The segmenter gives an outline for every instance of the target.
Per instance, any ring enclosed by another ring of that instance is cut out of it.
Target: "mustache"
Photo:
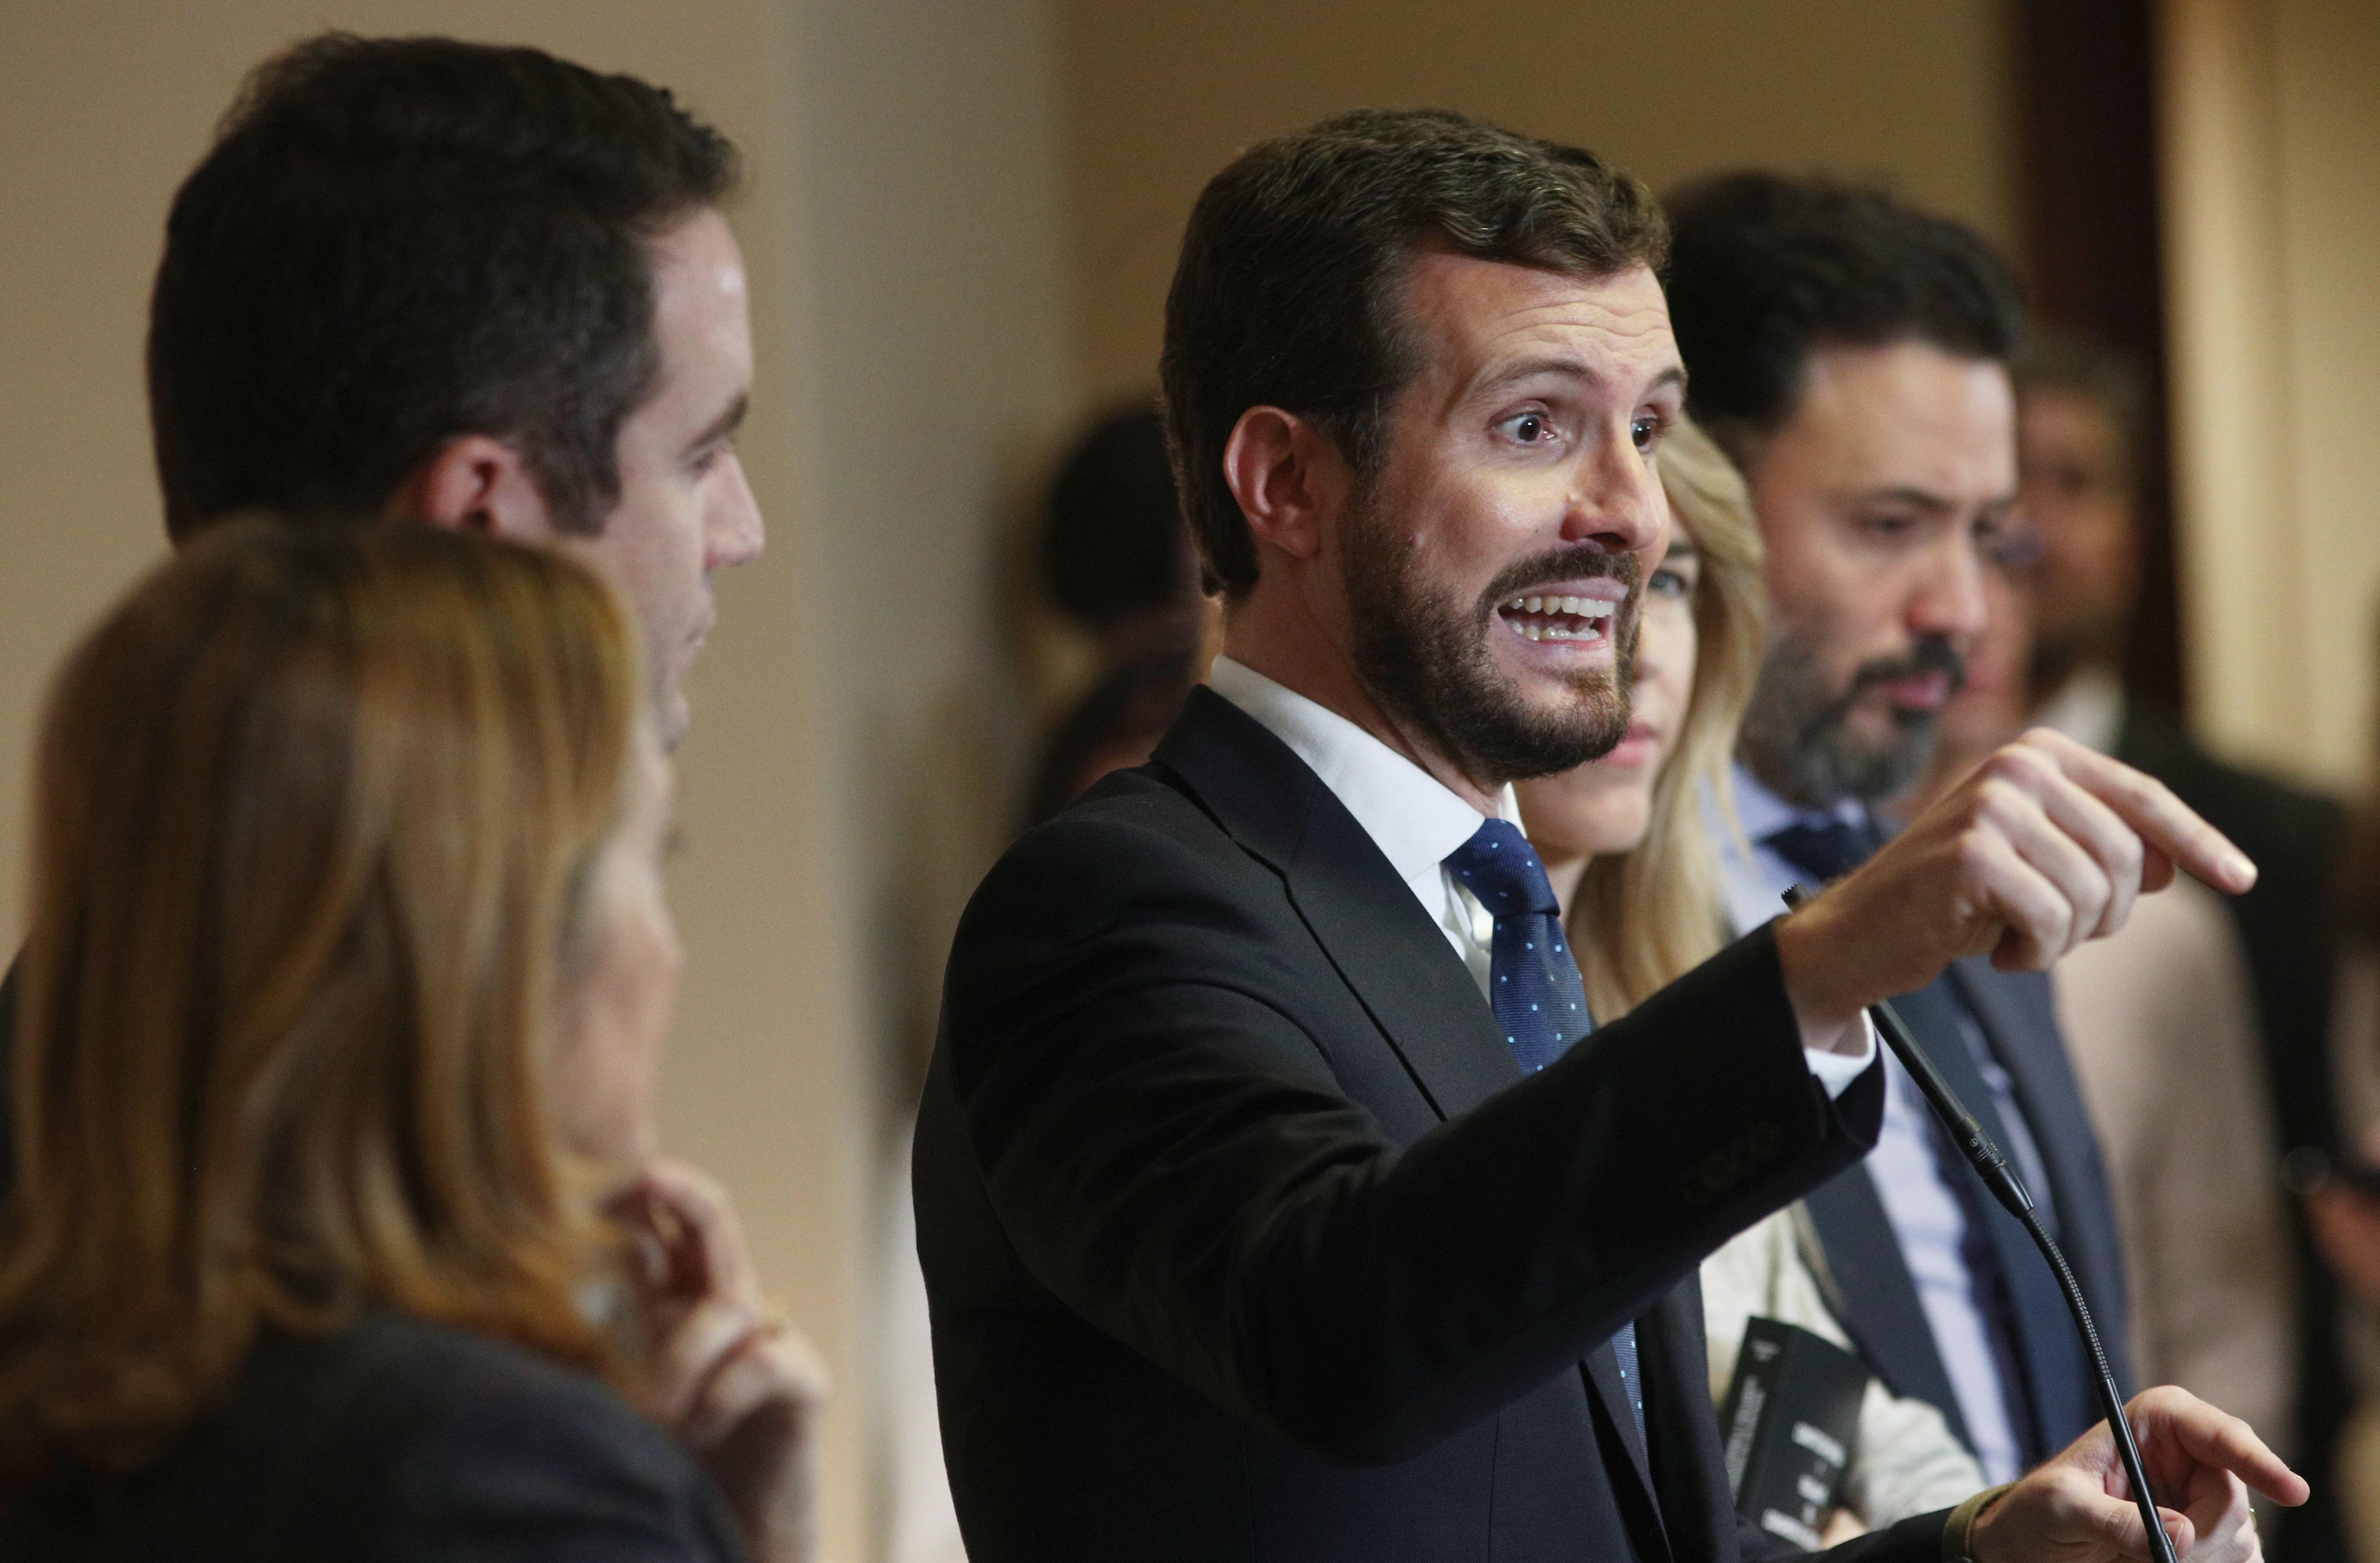
[[[1535,586],[1599,577],[1611,577],[1626,587],[1631,602],[1636,598],[1642,571],[1640,558],[1633,552],[1615,553],[1591,542],[1571,545],[1512,563],[1498,575],[1483,595],[1478,611],[1479,624],[1485,628],[1500,604]]]
[[[1938,672],[1949,676],[1953,697],[1964,687],[1968,678],[1965,661],[1945,636],[1923,636],[1906,657],[1876,660],[1860,666],[1842,699],[1846,703],[1870,687],[1916,674]]]

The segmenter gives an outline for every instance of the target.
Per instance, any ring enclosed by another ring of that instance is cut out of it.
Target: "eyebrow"
[[[1523,381],[1548,375],[1590,382],[1602,378],[1574,358],[1555,357],[1542,357],[1524,359],[1475,383],[1472,392],[1475,394],[1493,394]],[[1647,394],[1672,386],[1682,388],[1687,379],[1683,367],[1672,364],[1647,387]]]
[[[687,442],[686,449],[690,451],[698,450],[732,435],[744,422],[749,407],[749,392],[739,394],[726,409]]]
[[[1903,484],[1859,492],[1855,497],[1855,503],[1865,504],[1881,503],[1902,504],[1934,513],[1947,513],[1956,508],[1953,503],[1939,494]]]
[[[1904,485],[1897,485],[1876,490],[1864,491],[1855,496],[1855,503],[1864,504],[1879,503],[1904,504],[1934,514],[1949,514],[1961,508],[1956,503],[1932,491]],[[1980,515],[1992,515],[2010,510],[2017,502],[2014,493],[1988,500],[1974,507]]]

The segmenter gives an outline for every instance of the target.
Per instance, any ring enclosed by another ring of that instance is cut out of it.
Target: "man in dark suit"
[[[975,1560],[1733,1558],[1739,1544],[1707,1389],[1694,1266],[1724,1238],[1852,1162],[1875,1134],[1882,1085],[1862,1006],[1982,949],[2037,965],[2129,911],[2148,838],[2234,888],[2252,873],[2227,843],[2108,760],[2052,742],[2026,751],[2034,818],[1999,820],[1962,795],[1803,913],[1755,932],[1640,1010],[1595,1034],[1542,869],[1512,820],[1511,779],[1580,764],[1626,731],[1626,657],[1645,565],[1668,525],[1651,456],[1684,388],[1657,279],[1663,224],[1642,188],[1585,155],[1436,113],[1359,114],[1251,150],[1210,184],[1192,217],[1170,302],[1163,371],[1171,440],[1209,576],[1227,595],[1226,654],[1146,768],[1118,775],[1012,849],[978,891],[955,940],[916,1147],[916,1193],[948,1466]],[[1892,1557],[2111,1557],[2136,1516],[2106,1495],[2111,1447],[2100,1434],[1991,1501],[1913,1521],[1861,1545]],[[2294,1501],[2297,1485],[2239,1423],[2168,1390],[2145,1429],[2216,1557],[2255,1555],[2236,1469]],[[2046,897],[2006,863],[2069,853]]]
[[[1713,180],[1673,198],[1670,295],[1696,415],[1743,466],[1767,545],[1772,640],[1741,740],[1735,786],[1743,850],[1726,853],[1730,906],[1740,927],[1766,921],[1785,888],[1828,883],[1863,863],[1882,842],[1868,806],[1904,791],[1931,757],[1936,715],[1961,684],[1963,659],[1985,626],[1984,576],[2017,497],[2013,396],[2006,363],[2022,329],[2014,282],[1981,238],[1876,191],[1749,173]],[[1906,1073],[1888,1059],[1885,1119],[1876,1154],[1807,1199],[1851,1336],[1890,1387],[1936,1404],[1995,1481],[2006,1481],[2057,1451],[2099,1419],[2088,1368],[2056,1283],[2019,1223],[1992,1202],[1949,1145]],[[2046,978],[1968,958],[1895,1002],[1915,1036],[2026,1176],[2089,1296],[2119,1383],[2129,1382],[2121,1247],[2107,1177],[2053,1014]]]
[[[330,525],[386,515],[571,546],[606,570],[634,613],[650,656],[654,717],[673,747],[687,724],[683,682],[712,621],[710,573],[759,557],[763,524],[731,442],[750,394],[752,357],[742,254],[722,213],[739,176],[735,148],[648,82],[591,72],[537,52],[456,42],[330,36],[294,46],[258,67],[213,147],[176,195],[152,297],[146,368],[167,534],[177,545],[220,519],[257,511]],[[17,1004],[0,1000],[0,1066],[13,1054]],[[6,1112],[0,1110],[0,1196],[14,1180]]]
[[[2150,385],[2137,363],[2102,344],[2058,332],[2034,332],[2011,365],[2017,394],[2019,473],[2024,510],[2042,545],[2031,591],[2036,623],[2033,672],[2037,719],[2156,778],[2252,855],[2261,868],[2256,887],[2228,903],[2252,983],[2274,1142],[2302,1169],[2339,1155],[2329,1044],[2338,938],[2331,917],[2332,878],[2344,843],[2345,812],[2336,800],[2224,762],[2193,743],[2169,713],[2127,690],[2121,670],[2142,584],[2140,507]],[[2297,1309],[2296,1450],[2316,1480],[2316,1500],[2289,1518],[2276,1554],[2301,1559],[2338,1557],[2343,1547],[2324,1475],[2352,1399],[2341,1352],[2338,1289],[2300,1215],[2294,1226]]]

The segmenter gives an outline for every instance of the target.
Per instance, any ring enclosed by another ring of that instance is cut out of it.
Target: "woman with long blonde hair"
[[[1718,951],[1727,939],[1713,830],[1735,829],[1727,788],[1736,735],[1764,654],[1765,619],[1761,539],[1742,479],[1701,429],[1682,420],[1663,441],[1658,465],[1674,521],[1668,554],[1647,578],[1640,618],[1629,733],[1608,757],[1567,773],[1517,785],[1526,832],[1562,903],[1594,1016],[1614,1019]],[[1767,1218],[1705,1261],[1702,1282],[1714,1396],[1724,1396],[1751,1316],[1780,1317],[1850,1349],[1793,1206]],[[1882,1526],[1961,1501],[1984,1487],[1983,1472],[1931,1405],[1894,1397],[1872,1380],[1861,1412],[1859,1446],[1848,1475],[1848,1514],[1836,1533]]]
[[[707,1181],[652,1156],[653,1077],[680,959],[661,882],[672,782],[644,706],[633,633],[608,588],[564,554],[408,525],[298,528],[258,521],[196,544],[134,591],[79,647],[55,685],[38,749],[30,916],[13,1095],[19,1179],[0,1218],[0,1557],[242,1559],[456,1557],[809,1559],[813,1365],[757,1298],[731,1209]]]

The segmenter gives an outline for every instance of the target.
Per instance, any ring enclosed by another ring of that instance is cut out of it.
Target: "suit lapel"
[[[1474,978],[1361,826],[1326,794],[1287,878],[1291,898],[1325,951],[1443,1118],[1459,1116],[1521,1078],[1519,1067]]]
[[[2069,1180],[2060,1152],[2065,1145],[2095,1143],[2082,1109],[2079,1084],[2058,1043],[2046,983],[2036,985],[1997,974],[1983,958],[1956,963],[1948,976],[1983,1032],[1989,1050],[2010,1077],[2010,1084],[2053,1187],[2034,1192],[2037,1202],[2046,1204],[2046,1223],[2060,1238],[2065,1218],[2063,1193]],[[2037,989],[2042,1003],[2027,1003]]]
[[[1690,1275],[1640,1322],[1640,1355],[1645,1365],[1648,1421],[1655,1443],[1665,1451],[1658,1465],[1659,1505],[1667,1541],[1673,1558],[1730,1560],[1737,1554],[1739,1528],[1718,1423],[1711,1412],[1710,1367],[1698,1275]]]
[[[1955,1436],[1971,1448],[1973,1442],[1915,1287],[1865,1165],[1852,1167],[1809,1194],[1804,1201],[1838,1290],[1842,1323],[1866,1360],[1876,1367],[1893,1392],[1926,1401],[1942,1412]]]
[[[1613,1349],[1607,1340],[1586,1354],[1582,1363],[1586,1380],[1629,1455],[1638,1479],[1648,1495],[1656,1490],[1649,1453],[1643,1440],[1639,1437]],[[1639,1332],[1639,1373],[1646,1371],[1646,1349],[1641,1326]],[[1648,1394],[1648,1418],[1651,1401]]]
[[[1442,1119],[1462,1115],[1521,1078],[1519,1068],[1472,975],[1369,835],[1293,750],[1228,701],[1201,686],[1153,757],[1239,843],[1282,876],[1293,903],[1332,963]],[[1582,1359],[1583,1376],[1626,1450],[1646,1505],[1659,1515],[1648,1450],[1637,1436],[1612,1349],[1606,1342]]]
[[[1155,755],[1240,844],[1283,876],[1292,902],[1325,952],[1442,1119],[1461,1115],[1521,1077],[1517,1065],[1472,976],[1378,847],[1309,768],[1268,731],[1211,690],[1195,689],[1182,717]]]
[[[2099,1176],[2094,1139],[2046,1001],[2039,1015],[2026,1015],[2022,986],[1979,963],[1953,967],[1947,978],[1965,1000],[1994,1059],[2007,1071],[2018,1109],[2023,1114],[2050,1186],[2033,1191],[2046,1224],[2062,1244],[2092,1251],[2085,1266],[2096,1258],[2102,1240],[2079,1229],[2061,1232],[2071,1211],[2083,1211],[2081,1179]],[[2010,1280],[2040,1449],[2046,1457],[2100,1419],[2091,1372],[2055,1278],[2021,1224],[1994,1205],[1986,1211],[1993,1239]],[[2091,1160],[2087,1173],[2068,1164],[2068,1147],[2076,1147]],[[2004,1124],[1993,1129],[2006,1152],[2009,1143]]]

